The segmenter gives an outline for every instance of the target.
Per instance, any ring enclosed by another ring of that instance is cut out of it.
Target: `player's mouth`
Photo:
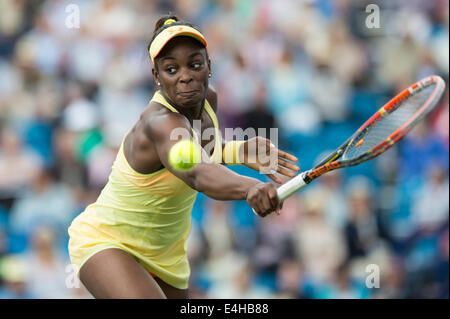
[[[192,90],[190,91],[178,92],[177,94],[182,97],[187,98],[193,97],[194,96],[200,92],[200,90]]]

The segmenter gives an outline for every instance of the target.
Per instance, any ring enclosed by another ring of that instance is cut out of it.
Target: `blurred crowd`
[[[155,89],[147,47],[158,17],[170,12],[195,25],[205,34],[212,63],[212,83],[219,95],[218,115],[221,127],[278,128],[277,136],[270,135],[280,148],[297,155],[301,169],[308,169],[322,156],[339,145],[372,114],[398,92],[423,77],[435,74],[449,80],[449,4],[447,0],[402,0],[386,1],[336,0],[157,0],[95,0],[1,0],[0,5],[0,298],[91,298],[75,278],[67,252],[67,229],[74,217],[95,200],[105,184],[121,140],[145,108]],[[281,216],[256,217],[245,202],[218,202],[199,194],[194,209],[188,251],[192,270],[190,293],[192,298],[448,298],[449,219],[449,95],[447,90],[435,111],[397,146],[371,162],[325,175],[284,203]],[[367,17],[374,12],[366,10],[368,4],[376,4],[379,9],[379,27],[368,28]],[[232,166],[233,171],[267,181],[265,176],[244,167]]]

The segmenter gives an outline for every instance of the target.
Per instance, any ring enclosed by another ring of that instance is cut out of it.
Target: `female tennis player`
[[[158,88],[152,99],[135,125],[123,140],[107,183],[96,202],[88,206],[85,211],[75,218],[68,230],[70,236],[69,249],[71,261],[81,281],[95,298],[187,298],[187,292],[190,270],[186,252],[186,241],[190,230],[191,212],[198,191],[215,200],[245,200],[262,217],[280,210],[275,185],[234,173],[222,164],[243,164],[257,170],[261,168],[262,163],[251,159],[249,141],[235,141],[223,143],[219,135],[218,122],[215,113],[217,106],[217,95],[208,85],[211,69],[204,36],[190,24],[182,22],[175,16],[166,16],[158,20],[149,48],[149,53],[154,65],[152,72]],[[187,172],[175,170],[168,162],[168,152],[178,139],[170,139],[172,131],[181,129],[186,130],[202,147],[203,157],[201,162]],[[299,168],[289,161],[296,162],[296,157],[277,149],[272,144],[271,149],[275,149],[279,159],[273,170],[291,178]],[[202,132],[211,127],[215,133],[210,140],[198,140]],[[194,119],[201,121],[201,131],[195,131]],[[209,154],[205,151],[205,146],[212,141],[214,147]],[[280,179],[274,173],[267,175],[280,184]],[[257,137],[259,143],[270,145],[270,141]]]

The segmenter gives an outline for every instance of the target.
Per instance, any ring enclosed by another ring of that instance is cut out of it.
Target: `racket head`
[[[412,128],[416,125],[428,114],[435,108],[443,94],[445,89],[445,82],[441,77],[434,75],[425,78],[415,83],[401,92],[382,107],[371,117],[348,139],[343,144],[321,161],[312,169],[306,173],[305,180],[308,183],[328,171],[342,167],[354,166],[371,159],[381,154],[398,142],[409,133]]]
[[[358,129],[348,142],[340,157],[340,162],[342,166],[351,166],[356,165],[373,158],[381,154],[398,142],[410,132],[412,128],[416,125],[433,110],[438,103],[445,89],[445,83],[443,79],[438,76],[430,76],[415,83],[401,92],[382,107]]]

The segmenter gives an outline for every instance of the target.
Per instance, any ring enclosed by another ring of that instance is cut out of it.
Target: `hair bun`
[[[174,20],[176,19],[169,18],[171,19],[167,19],[164,23],[164,25],[168,25],[178,21]]]

